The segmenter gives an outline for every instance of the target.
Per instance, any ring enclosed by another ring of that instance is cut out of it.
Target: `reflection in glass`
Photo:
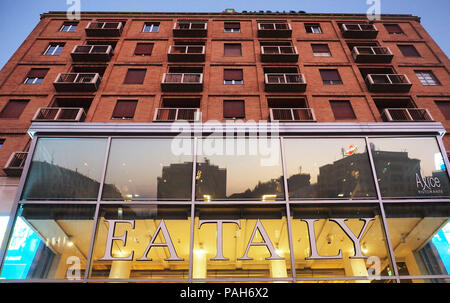
[[[205,221],[194,234],[193,267],[193,279],[232,278],[252,278],[256,280],[260,278],[291,278],[290,253],[285,208],[277,207],[207,207],[196,208],[195,225],[197,229],[200,221]],[[221,233],[217,220],[223,220]]]
[[[20,207],[10,239],[1,273],[0,279],[63,279],[78,280],[83,278],[86,267],[86,258],[89,252],[90,236],[92,234],[93,218],[95,206],[55,205],[34,205],[28,204]]]
[[[66,199],[75,200],[90,200],[97,199],[104,164],[104,160],[106,149],[107,139],[97,138],[39,138],[35,150],[25,186],[22,195],[22,199],[29,200],[62,200]]]
[[[197,157],[196,186],[196,199],[205,201],[218,200],[252,200],[271,201],[284,199],[282,166],[281,162],[280,143],[279,139],[256,139],[240,138],[236,139],[230,138],[210,138],[198,140]]]
[[[293,199],[299,198],[306,199],[375,199],[376,195],[366,147],[365,140],[360,138],[343,138],[321,139],[317,138],[311,139],[304,138],[300,139],[288,139],[284,139],[288,189],[290,198]]]
[[[450,215],[450,205],[446,203],[417,203],[413,204],[384,204],[388,227],[393,248],[400,275],[409,275],[413,276],[428,275],[446,275],[450,274],[450,225],[449,221]],[[414,282],[424,282],[415,279]]]
[[[103,200],[142,200],[147,199],[156,200],[190,200],[191,196],[192,172],[192,139],[181,140],[180,145],[176,145],[176,139],[162,139],[158,138],[140,139],[126,139],[119,138],[112,139],[105,180],[105,185],[102,196]],[[181,148],[186,146],[185,150]]]
[[[90,277],[100,279],[187,279],[189,267],[190,229],[190,207],[168,205],[164,206],[148,205],[139,206],[131,205],[123,206],[105,206],[100,211],[98,225],[94,247],[92,265]],[[109,232],[114,233],[108,238]],[[117,239],[123,237],[124,241]]]
[[[450,184],[446,168],[435,138],[432,137],[428,138],[370,138],[370,144],[382,198],[402,198],[413,197],[417,198],[438,197],[450,197]]]

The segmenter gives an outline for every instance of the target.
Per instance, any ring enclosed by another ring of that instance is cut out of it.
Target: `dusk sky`
[[[244,10],[251,11],[267,10],[276,11],[302,10],[308,13],[366,13],[371,6],[367,2],[371,3],[375,0],[347,0],[343,1],[331,0],[285,0],[269,1],[265,0],[255,1],[229,0],[222,1],[200,0],[189,1],[181,0],[167,0],[163,1],[141,0],[81,0],[81,11],[122,11],[145,12],[220,12],[227,8],[233,8],[239,12]],[[0,50],[0,69],[5,64],[23,42],[39,21],[41,13],[52,11],[67,11],[73,0],[0,0],[0,35],[1,39]],[[450,20],[448,16],[450,9],[450,0],[445,0],[381,0],[381,14],[411,14],[421,17],[421,23],[446,54],[450,54],[450,44],[448,32],[450,28]]]

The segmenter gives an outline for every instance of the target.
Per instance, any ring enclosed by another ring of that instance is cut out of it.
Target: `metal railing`
[[[342,30],[345,31],[357,31],[366,32],[370,31],[370,32],[374,31],[378,31],[374,24],[342,24]]]
[[[354,54],[359,55],[393,55],[389,48],[388,47],[374,46],[355,46],[352,51]]]
[[[59,73],[55,81],[55,83],[95,83],[99,80],[100,76],[98,73]]]
[[[162,83],[169,83],[190,84],[199,84],[203,83],[203,74],[201,73],[164,73]]]
[[[110,45],[76,45],[71,53],[76,54],[110,54],[112,51],[112,46]]]
[[[434,121],[431,115],[428,110],[429,109],[423,108],[387,108],[383,110],[381,115],[384,121],[420,121],[422,122],[425,121]]]
[[[171,54],[205,54],[205,46],[201,45],[170,45],[168,53]]]
[[[286,55],[294,54],[298,54],[297,48],[294,46],[261,46],[261,53],[265,55],[275,55],[288,54]]]
[[[200,121],[200,109],[198,108],[157,108],[155,112],[154,119],[154,121],[175,121],[179,120],[196,121]]]
[[[83,108],[73,107],[43,107],[38,109],[32,120],[33,121],[80,121],[84,120],[86,114]]]
[[[173,29],[180,30],[206,30],[207,28],[207,23],[205,22],[176,22]]]
[[[123,25],[122,26],[122,22],[98,22],[92,21],[94,22],[89,22],[87,26],[86,25],[86,29],[121,29]]]
[[[270,120],[273,121],[316,121],[314,112],[312,108],[270,108]]]
[[[15,152],[13,153],[12,153],[5,166],[5,169],[23,169],[28,153],[29,152]]]
[[[306,82],[303,74],[295,73],[265,73],[265,83],[268,84],[306,84]]]
[[[258,23],[258,30],[291,30],[291,25],[288,23]]]
[[[367,81],[371,84],[385,84],[389,85],[396,84],[408,84],[410,85],[411,83],[406,75],[402,74],[368,74],[366,78]]]

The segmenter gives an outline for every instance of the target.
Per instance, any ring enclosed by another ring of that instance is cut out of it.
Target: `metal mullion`
[[[192,153],[193,157],[192,161],[193,163],[192,170],[191,199],[190,203],[191,207],[191,225],[190,234],[189,261],[188,278],[188,282],[192,282],[193,270],[193,249],[194,245],[195,217],[195,201],[196,183],[195,185],[197,159],[196,154],[197,156],[197,150],[198,138],[194,136],[193,141],[192,139],[193,144]]]

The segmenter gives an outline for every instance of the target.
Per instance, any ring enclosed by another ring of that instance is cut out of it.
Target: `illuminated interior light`
[[[203,195],[203,199],[208,202],[212,201],[211,200],[211,195]]]
[[[262,201],[270,201],[276,199],[277,195],[275,194],[266,194],[268,195],[263,195],[262,197]]]

